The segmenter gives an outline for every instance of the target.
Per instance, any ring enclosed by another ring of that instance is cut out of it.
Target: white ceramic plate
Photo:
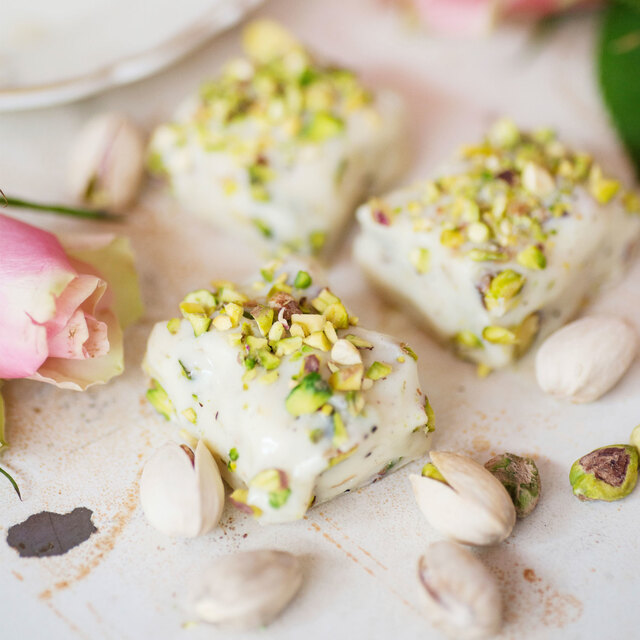
[[[3,0],[0,27],[0,112],[42,107],[72,101],[98,92],[113,86],[129,83],[155,73],[204,43],[209,38],[239,21],[248,12],[264,0],[156,0],[152,2],[132,2],[128,0],[21,0]]]

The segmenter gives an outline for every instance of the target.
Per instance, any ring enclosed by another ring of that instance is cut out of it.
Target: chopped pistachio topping
[[[377,112],[372,96],[353,73],[345,69],[319,63],[282,27],[271,21],[260,21],[247,26],[243,40],[247,57],[233,60],[225,66],[219,76],[201,85],[197,103],[187,117],[162,126],[156,134],[157,144],[152,143],[148,162],[154,173],[161,175],[168,173],[165,163],[170,167],[165,140],[170,140],[172,147],[177,148],[193,141],[208,153],[223,153],[232,155],[238,166],[245,171],[250,195],[256,202],[269,202],[272,196],[271,185],[277,178],[276,157],[304,152],[302,147],[322,145],[345,135],[351,114],[361,112],[369,116],[362,121],[375,123]],[[239,180],[229,177],[221,181],[222,193],[230,198],[237,198]],[[314,232],[307,240],[314,252],[321,250],[325,240],[325,232]],[[251,220],[261,234],[270,239],[275,231],[259,218]]]
[[[410,356],[413,360],[417,361],[418,357],[414,350],[407,344],[403,342],[400,346],[403,351]]]
[[[463,330],[454,335],[454,341],[457,346],[462,348],[473,349],[478,349],[483,347],[482,340],[472,332],[468,330]]]
[[[428,249],[424,248],[417,248],[412,250],[409,256],[411,263],[419,274],[423,274],[428,272],[430,267],[430,253]]]
[[[151,388],[147,390],[146,395],[147,399],[156,410],[156,411],[162,415],[168,420],[175,411],[172,403],[167,393],[157,380],[153,379]]]
[[[312,279],[310,275],[305,271],[300,270],[297,274],[294,281],[294,286],[299,289],[305,289],[309,287],[312,283]]]
[[[357,322],[348,312],[341,300],[329,288],[324,288],[311,300],[303,294],[313,281],[305,270],[292,273],[279,272],[283,264],[275,261],[261,270],[263,282],[257,287],[253,284],[245,290],[227,281],[214,281],[211,290],[197,290],[187,295],[180,305],[182,312],[192,323],[196,337],[211,332],[224,332],[227,343],[238,350],[238,361],[242,366],[239,376],[246,391],[253,384],[267,385],[275,383],[282,376],[282,360],[300,361],[300,369],[292,377],[292,389],[283,400],[289,413],[295,417],[320,411],[328,416],[334,415],[334,407],[328,402],[334,394],[345,394],[348,413],[358,415],[364,410],[365,400],[361,392],[371,388],[376,381],[390,374],[392,366],[376,360],[365,372],[360,351],[374,349],[370,342],[353,334],[342,337],[337,334]],[[163,415],[168,416],[175,412],[164,391],[155,387],[149,391],[149,398]],[[186,409],[182,415],[194,424],[198,418],[195,409]],[[183,375],[191,381],[192,373],[185,364],[179,361]],[[334,419],[336,433],[340,432],[340,416]],[[265,291],[269,287],[269,291],[256,297],[256,290]],[[403,349],[415,357],[409,348],[403,345]]]
[[[180,322],[181,322],[179,318],[171,318],[167,323],[167,328],[170,333],[174,335],[178,332],[180,326]]]
[[[376,361],[369,367],[366,373],[366,377],[374,380],[378,380],[387,377],[392,371],[392,366],[388,364]]]
[[[491,280],[487,291],[484,295],[484,301],[486,306],[489,311],[500,311],[503,313],[515,302],[514,299],[520,292],[526,282],[526,278],[521,274],[511,269],[507,269],[494,276]]]
[[[537,270],[545,269],[547,263],[546,258],[542,250],[537,245],[531,245],[524,249],[517,254],[517,262],[528,269]]]
[[[589,155],[570,150],[548,129],[531,132],[520,131],[512,121],[504,119],[496,123],[480,143],[463,147],[460,152],[459,171],[441,174],[438,178],[419,183],[408,197],[393,196],[386,200],[376,197],[368,202],[373,220],[383,226],[391,226],[401,222],[410,223],[414,232],[433,231],[442,245],[461,256],[477,262],[516,261],[527,269],[544,269],[551,254],[548,246],[558,218],[581,215],[575,204],[576,188],[582,189],[600,204],[606,204],[617,198],[632,212],[640,212],[640,199],[622,189],[619,181],[607,177]],[[425,272],[416,266],[419,257],[413,248],[407,257],[420,273]]]
[[[515,332],[504,327],[498,326],[488,326],[483,329],[483,338],[489,342],[494,344],[511,345],[517,343],[517,337]]]
[[[297,386],[292,389],[287,398],[285,404],[288,411],[295,417],[305,414],[312,413],[319,409],[331,396],[332,392],[326,381],[317,372],[313,372],[306,375]]]

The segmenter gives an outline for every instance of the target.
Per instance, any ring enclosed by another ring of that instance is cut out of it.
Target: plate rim
[[[18,87],[0,88],[0,112],[10,112],[36,109],[73,102],[96,94],[111,88],[128,84],[146,78],[175,63],[202,45],[213,36],[237,24],[244,16],[258,7],[265,0],[221,0],[190,24],[163,41],[141,52],[121,57],[92,71],[57,81]]]

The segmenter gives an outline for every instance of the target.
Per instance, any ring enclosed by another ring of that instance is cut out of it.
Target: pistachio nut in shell
[[[513,502],[503,485],[484,467],[467,456],[445,451],[432,451],[430,455],[435,472],[428,464],[427,475],[411,475],[410,479],[418,505],[429,523],[442,534],[460,543],[479,546],[496,544],[507,538],[511,532],[516,520],[516,513]]]
[[[615,501],[625,497],[632,491],[636,484],[638,473],[638,451],[634,445],[612,445],[605,447],[599,448],[582,457],[573,464],[570,471],[570,481],[575,495],[582,500],[592,500]]]
[[[189,596],[189,610],[201,620],[229,630],[247,630],[268,624],[289,604],[301,586],[303,577],[301,564],[297,557],[288,552],[275,550],[254,550],[217,558],[215,562],[201,571],[195,580]]]
[[[483,465],[504,485],[512,500],[518,517],[523,518],[530,514],[537,505],[540,496],[541,486],[540,475],[534,460],[529,457],[523,457],[509,453],[505,453],[493,457]]]
[[[434,626],[452,638],[463,640],[475,640],[490,637],[498,633],[502,623],[502,604],[500,592],[495,578],[471,551],[455,543],[447,541],[441,541],[430,545],[426,552],[420,559],[418,565],[419,597],[423,610]]]
[[[207,533],[214,529],[219,522],[224,505],[224,490],[219,470],[211,453],[203,441],[199,441],[193,453],[187,446],[169,442],[158,449],[145,464],[140,481],[140,501],[147,520],[154,527],[168,536],[183,537],[196,537]]]
[[[81,203],[115,212],[121,212],[134,202],[138,193],[144,171],[145,144],[143,136],[135,124],[126,116],[116,113],[105,113],[92,118],[79,133],[72,148],[68,170],[68,180],[70,193],[75,200]]]
[[[637,349],[637,333],[622,319],[611,316],[588,316],[575,321],[565,326],[547,338],[536,354],[536,378],[541,389],[549,394],[579,403],[591,402],[602,396],[616,384],[626,371],[635,357]]]

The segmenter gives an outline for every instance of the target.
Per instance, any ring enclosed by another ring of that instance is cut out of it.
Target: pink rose
[[[579,5],[596,5],[599,0],[412,0],[412,4],[423,22],[432,29],[447,35],[465,36],[486,33],[500,18],[518,15],[525,15],[539,18],[575,7]]]
[[[142,311],[133,259],[128,240],[111,234],[87,235],[59,239],[53,234],[7,216],[0,215],[0,379],[26,378],[48,382],[67,389],[83,390],[92,385],[105,382],[124,371],[122,329],[139,317]]]

